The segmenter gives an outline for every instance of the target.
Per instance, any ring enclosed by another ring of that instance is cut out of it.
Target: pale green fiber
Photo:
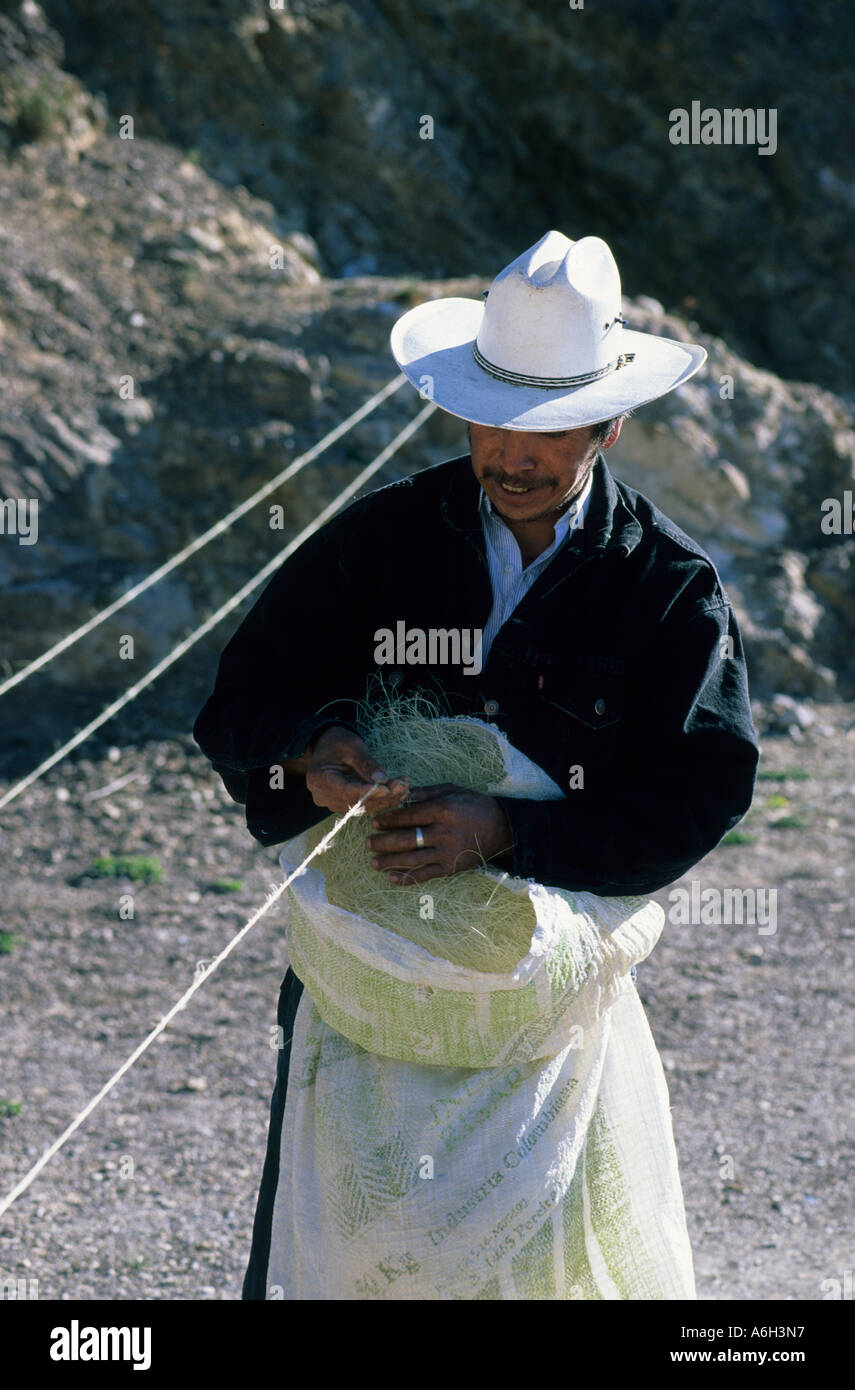
[[[314,866],[324,874],[329,902],[361,916],[447,960],[485,973],[510,972],[528,952],[536,920],[529,896],[516,893],[501,882],[507,876],[494,869],[477,868],[418,884],[391,885],[385,873],[372,869],[365,841],[371,830],[367,815],[349,821]],[[502,780],[506,770],[493,729],[472,723],[455,723],[438,717],[440,709],[424,696],[398,698],[386,691],[380,700],[360,706],[355,721],[371,752],[390,776],[409,777],[411,787],[449,782],[482,793]],[[333,816],[312,829],[306,840],[313,849],[335,821]]]

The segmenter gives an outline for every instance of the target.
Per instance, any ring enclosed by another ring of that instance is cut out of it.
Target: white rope
[[[209,632],[271,574],[307,539],[338,511],[345,501],[355,494],[421,426],[436,408],[431,402],[421,410],[413,419],[370,464],[365,467],[311,523],[237,592],[199,627],[181,642],[151,670],[36,768],[7,791],[0,799],[2,809],[137,696]]]
[[[207,530],[154,571],[18,672],[0,683],[0,697],[93,630],[230,527],[236,521],[322,453],[402,386],[406,379],[401,373],[313,446]]]
[[[224,948],[194,980],[192,984],[98,1092],[75,1117],[59,1137],[44,1152],[33,1166],[0,1203],[0,1217],[4,1214],[12,1204],[31,1184],[42,1170],[84,1122],[102,1100],[143,1054],[180,1011],[184,1009],[192,996],[235,948],[256,923],[267,913],[294,879],[303,871],[313,858],[324,850],[347,821],[357,813],[375,788],[370,788],[342,817],[303,861],[283,882],[270,892],[266,900]]]

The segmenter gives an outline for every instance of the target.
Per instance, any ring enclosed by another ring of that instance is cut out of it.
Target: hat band
[[[548,377],[532,376],[507,370],[488,361],[480,351],[476,340],[473,344],[473,355],[477,364],[484,370],[499,380],[516,385],[544,388],[572,387],[594,382],[634,360],[635,353],[620,354],[617,359],[603,367],[592,372],[570,377]]]

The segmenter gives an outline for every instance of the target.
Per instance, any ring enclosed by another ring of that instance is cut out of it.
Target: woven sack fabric
[[[511,973],[482,973],[454,964],[326,900],[323,874],[309,865],[290,887],[287,938],[292,967],[306,987],[295,1022],[268,1272],[270,1297],[290,1299],[692,1299],[696,1294],[664,1073],[629,970],[652,951],[665,917],[658,904],[641,898],[603,898],[519,880],[503,883],[530,898],[536,921],[529,952]],[[496,730],[506,775],[491,791],[552,800],[563,793]],[[284,846],[280,859],[287,873],[308,853],[305,835]]]

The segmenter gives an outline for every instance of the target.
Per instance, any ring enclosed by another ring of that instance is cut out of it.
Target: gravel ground
[[[851,978],[855,945],[855,707],[813,706],[810,727],[785,734],[759,705],[764,774],[740,844],[722,844],[677,886],[776,890],[778,919],[739,925],[668,925],[654,956],[639,969],[639,988],[667,1070],[700,1297],[816,1300],[855,1263],[851,1218],[853,1047]],[[98,747],[92,758],[62,763],[4,811],[0,980],[4,1026],[0,1088],[0,1190],[6,1192],[190,983],[200,960],[210,961],[279,879],[276,851],[259,847],[191,738]],[[39,1299],[238,1299],[260,1175],[276,1056],[270,1045],[279,982],[287,965],[281,912],[274,907],[0,1222],[0,1275],[37,1281]],[[104,856],[152,855],[164,871],[158,883],[91,875],[93,864]],[[673,915],[673,889],[655,895]],[[118,915],[129,893],[134,916]]]

